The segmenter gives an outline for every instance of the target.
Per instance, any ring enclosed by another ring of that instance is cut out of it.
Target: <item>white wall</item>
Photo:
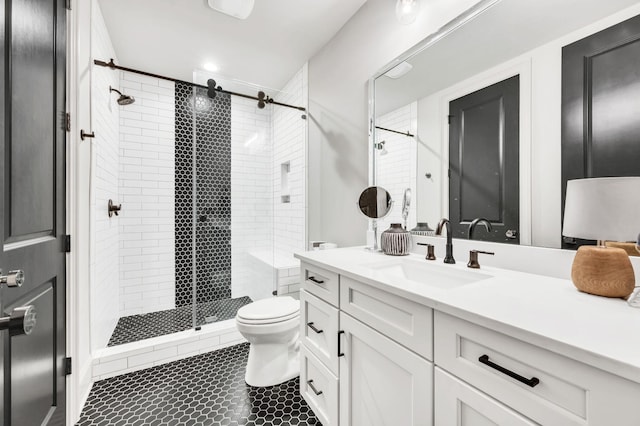
[[[92,361],[91,344],[91,316],[90,261],[91,240],[90,235],[89,192],[91,156],[90,144],[81,142],[79,135],[81,129],[89,129],[91,124],[90,116],[91,104],[90,98],[91,86],[91,10],[93,2],[72,0],[72,8],[68,13],[68,49],[67,53],[68,67],[68,110],[71,116],[71,130],[68,134],[67,167],[67,196],[69,208],[67,213],[67,231],[72,237],[72,250],[68,257],[67,282],[67,355],[73,358],[74,374],[67,376],[67,402],[68,424],[74,424],[78,419],[82,408],[91,388]]]
[[[119,197],[117,202],[124,204],[119,217],[120,228],[119,251],[120,274],[119,285],[120,298],[119,315],[126,316],[175,308],[175,84],[169,81],[121,71],[119,85],[122,92],[135,97],[135,104],[120,106]]]
[[[435,0],[423,3],[418,19],[409,26],[400,25],[395,17],[395,3],[388,0],[368,0],[327,45],[309,60],[309,95],[308,230],[309,240],[322,240],[335,242],[342,246],[361,244],[365,242],[367,221],[355,207],[359,194],[368,185],[368,94],[367,83],[369,78],[391,60],[475,4],[478,0]]]
[[[92,349],[105,347],[119,318],[118,311],[119,298],[116,283],[119,276],[119,266],[118,249],[119,245],[118,226],[118,218],[109,218],[107,212],[108,199],[118,200],[119,109],[114,97],[109,91],[109,86],[119,87],[118,73],[106,68],[94,66],[91,75],[91,130],[95,132],[96,138],[86,139],[83,143],[92,145],[92,162],[91,179],[92,185],[91,208],[92,234],[93,239],[91,254],[91,301]],[[117,60],[98,2],[94,2],[92,7],[91,54],[94,58],[113,58]]]
[[[417,138],[409,137],[395,133],[379,130],[375,133],[377,144],[384,140],[384,148],[387,154],[382,154],[383,150],[376,150],[377,180],[376,184],[386,189],[391,195],[394,204],[388,216],[378,222],[379,231],[381,232],[389,228],[391,223],[404,223],[402,216],[402,203],[405,190],[411,189],[411,201],[407,223],[408,230],[414,227],[416,223],[416,206],[418,201],[416,190],[417,150]],[[376,122],[377,126],[404,132],[409,132],[416,135],[417,110],[417,102],[414,102],[377,118]]]

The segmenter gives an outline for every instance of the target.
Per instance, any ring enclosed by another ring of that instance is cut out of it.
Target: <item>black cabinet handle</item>
[[[313,322],[308,322],[307,325],[310,328],[316,333],[318,334],[323,333],[323,330],[319,329],[315,327]]]
[[[345,331],[338,331],[338,357],[340,357],[344,356],[344,353],[342,353],[341,348],[341,335],[345,333]]]
[[[540,383],[539,379],[535,377],[528,379],[518,374],[499,365],[494,363],[489,360],[489,356],[485,354],[479,357],[478,361],[494,369],[531,387],[534,387]]]
[[[308,380],[307,383],[308,385],[316,395],[320,395],[324,392],[322,391],[318,391],[313,384],[313,380]]]
[[[317,284],[323,284],[324,282],[323,280],[319,280],[317,279],[313,276],[309,277],[308,276],[308,281],[309,280]]]

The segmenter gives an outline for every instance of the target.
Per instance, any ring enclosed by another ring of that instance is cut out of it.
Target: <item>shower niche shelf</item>
[[[281,203],[290,203],[290,191],[289,184],[290,164],[290,160],[281,164]]]

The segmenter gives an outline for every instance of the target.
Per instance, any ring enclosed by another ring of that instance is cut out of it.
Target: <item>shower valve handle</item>
[[[108,216],[111,217],[115,214],[117,217],[122,208],[122,204],[115,205],[111,199],[109,199],[108,204]]]
[[[84,139],[87,138],[95,138],[95,132],[88,133],[81,129],[80,136],[82,141],[86,140]]]

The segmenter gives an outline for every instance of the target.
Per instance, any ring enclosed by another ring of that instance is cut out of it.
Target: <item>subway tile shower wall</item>
[[[134,104],[120,107],[119,199],[114,201],[123,203],[123,208],[117,220],[120,227],[120,316],[147,313],[175,308],[175,218],[174,214],[175,146],[175,86],[173,82],[126,72],[120,72],[120,87],[124,93],[134,96],[136,100]]]
[[[306,123],[301,117],[304,113],[298,110],[280,107],[274,107],[273,112],[274,156],[273,166],[275,209],[275,236],[274,240],[276,252],[291,257],[294,252],[305,250],[305,199]],[[306,105],[307,89],[307,65],[295,74],[278,95],[278,101],[293,105]],[[281,164],[288,162],[290,167],[289,178],[289,194],[281,194]],[[281,195],[291,195],[288,203],[282,202]]]
[[[232,264],[232,297],[250,296],[253,301],[269,296],[273,288],[273,269],[259,262],[256,258],[255,254],[272,252],[273,236],[273,209],[272,166],[273,150],[271,126],[272,108],[259,109],[255,100],[232,96],[231,103],[231,218],[232,232],[231,236]]]

